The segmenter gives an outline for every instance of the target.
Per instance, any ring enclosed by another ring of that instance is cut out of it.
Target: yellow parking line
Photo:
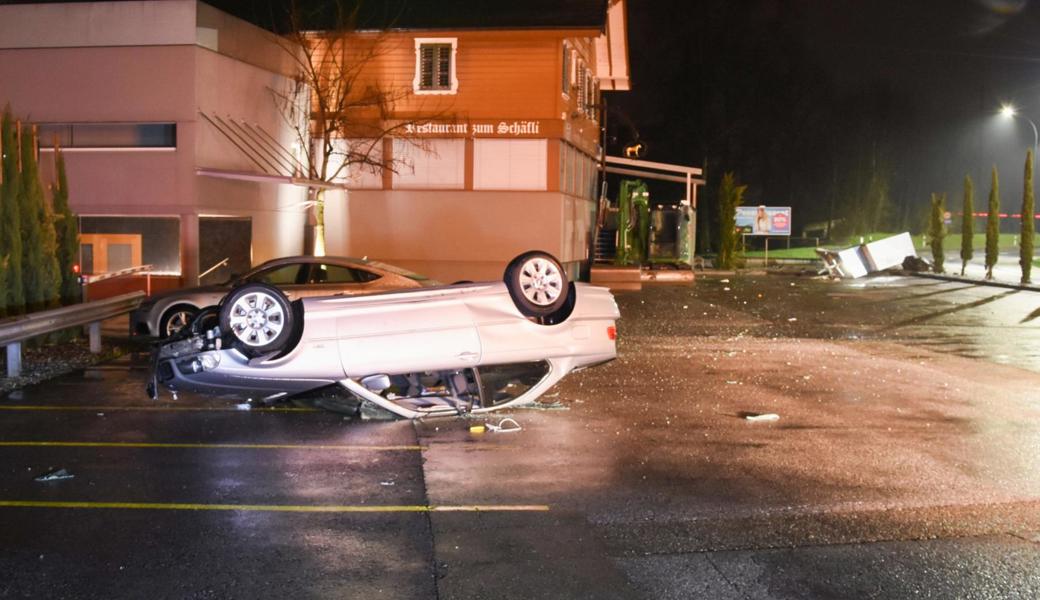
[[[318,450],[347,451],[425,451],[427,447],[419,445],[341,445],[319,444],[261,444],[229,443],[158,443],[136,442],[80,442],[58,441],[0,441],[0,447],[85,447],[108,448],[161,448],[184,449],[261,449]]]
[[[154,406],[71,406],[49,405],[0,405],[0,410],[17,411],[115,411],[179,412],[202,412],[206,411],[225,412],[240,412],[244,413],[257,412],[325,412],[320,409],[299,407],[251,407],[247,409],[240,409],[234,406],[222,407]]]
[[[170,503],[107,502],[13,501],[0,501],[0,507],[23,508],[98,509],[165,510],[208,511],[244,511],[322,513],[402,513],[455,512],[545,512],[550,511],[549,505],[343,505],[271,505],[225,504]]]

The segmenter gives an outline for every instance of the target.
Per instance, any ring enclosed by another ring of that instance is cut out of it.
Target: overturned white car
[[[538,251],[521,254],[506,267],[503,281],[474,283],[387,292],[357,297],[314,297],[291,302],[276,287],[253,282],[231,290],[219,305],[203,310],[181,334],[156,346],[149,393],[155,398],[159,387],[231,397],[272,400],[339,384],[358,399],[408,419],[437,414],[481,413],[532,402],[569,372],[616,359],[616,321],[620,314],[609,290],[570,282],[556,258]]]

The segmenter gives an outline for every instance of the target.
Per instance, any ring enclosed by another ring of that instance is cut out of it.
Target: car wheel
[[[249,354],[257,355],[279,350],[284,347],[293,336],[294,317],[289,300],[282,292],[273,286],[261,283],[249,283],[231,291],[220,304],[219,323],[222,333],[231,334],[235,347]]]
[[[504,281],[517,309],[526,317],[542,318],[553,314],[566,304],[570,288],[566,274],[558,260],[550,254],[539,251],[532,251],[520,255],[511,261],[505,270]]]
[[[166,311],[160,320],[158,331],[160,339],[170,337],[179,332],[190,323],[198,312],[195,307],[188,305],[178,305]]]

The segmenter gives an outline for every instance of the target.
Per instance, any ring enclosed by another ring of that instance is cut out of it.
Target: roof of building
[[[605,27],[607,0],[377,0],[368,2],[352,0],[209,0],[215,7],[270,29],[278,30],[284,27],[289,13],[295,5],[304,29],[321,30],[336,30],[351,19],[344,16],[353,9],[358,10],[352,28],[368,30],[509,29],[568,29],[573,28],[601,30]]]
[[[303,27],[308,30],[333,30],[341,28],[345,20],[340,15],[357,7],[356,30],[523,29],[605,29],[608,0],[320,0],[202,0],[214,7],[274,31],[286,31],[290,10],[295,6]],[[0,4],[24,4],[62,2],[87,2],[92,0],[0,0]]]

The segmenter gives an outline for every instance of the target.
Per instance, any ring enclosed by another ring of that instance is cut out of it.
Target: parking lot
[[[515,418],[524,429],[514,433],[470,432],[471,420],[359,421],[300,402],[263,408],[189,395],[146,399],[144,362],[128,358],[14,393],[0,401],[0,597],[154,598],[576,598],[1037,597],[1040,589],[1040,326],[1040,295],[919,279],[881,278],[846,283],[767,275],[656,286],[617,296],[621,311],[619,361],[570,376],[542,399],[547,405],[483,419]],[[75,478],[42,483],[34,478],[63,467]],[[752,422],[747,415],[778,414],[776,422]]]

